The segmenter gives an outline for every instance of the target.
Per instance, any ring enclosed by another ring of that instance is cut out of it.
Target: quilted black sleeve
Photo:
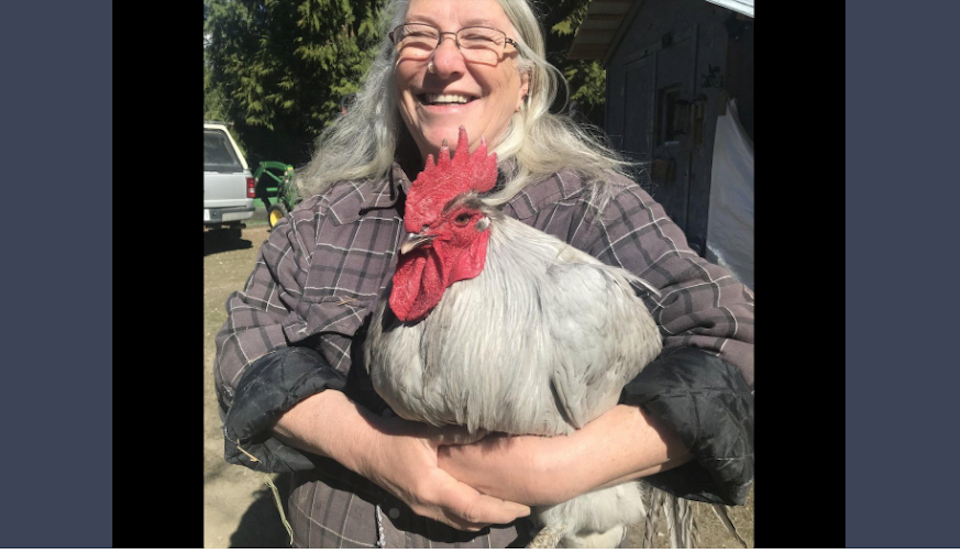
[[[695,348],[679,347],[664,352],[624,388],[621,403],[640,406],[674,430],[696,459],[684,465],[644,479],[653,486],[687,499],[731,505],[742,505],[747,498],[753,479],[754,458],[753,447],[753,397],[738,368],[716,356]]]
[[[286,347],[254,361],[244,372],[239,381],[231,404],[227,407],[223,395],[219,397],[225,444],[225,458],[227,462],[244,466],[260,471],[275,473],[312,469],[319,457],[281,443],[269,431],[282,414],[303,399],[327,389],[344,390],[347,376],[332,369],[319,353],[306,347]]]

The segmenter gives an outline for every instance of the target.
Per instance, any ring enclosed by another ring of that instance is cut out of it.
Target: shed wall
[[[608,61],[605,129],[616,147],[634,159],[649,164],[646,168],[648,178],[638,173],[638,180],[665,209],[667,213],[685,232],[692,247],[702,255],[706,242],[712,156],[717,116],[724,103],[724,91],[728,61],[728,20],[736,17],[730,10],[700,0],[638,0],[642,3],[619,44]],[[744,70],[750,70],[750,106],[744,111],[752,126],[752,33],[749,66],[738,60],[739,84],[745,84]]]

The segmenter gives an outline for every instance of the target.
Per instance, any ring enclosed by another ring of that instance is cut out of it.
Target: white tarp
[[[719,5],[731,10],[748,16],[754,19],[754,0],[707,0],[708,2]]]
[[[754,157],[753,144],[742,128],[738,118],[735,101],[731,100],[727,104],[726,114],[718,117],[713,155],[707,237],[707,258],[731,271],[736,278],[752,290],[754,289]]]

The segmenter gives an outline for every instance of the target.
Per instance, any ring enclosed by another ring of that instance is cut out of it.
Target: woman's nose
[[[441,42],[432,55],[432,59],[435,70],[435,74],[442,78],[447,78],[453,73],[463,74],[465,70],[463,56],[456,44],[455,38],[450,35],[443,35]]]

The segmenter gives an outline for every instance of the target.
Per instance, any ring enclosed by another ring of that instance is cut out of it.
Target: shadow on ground
[[[290,548],[289,536],[281,520],[272,490],[265,485],[262,489],[254,494],[254,500],[242,517],[236,531],[230,537],[230,548]],[[273,478],[282,499],[289,494],[289,476],[282,475]]]
[[[254,246],[251,241],[241,238],[235,238],[229,235],[229,231],[217,230],[206,230],[204,233],[204,256],[217,253],[238,250],[249,249]]]

